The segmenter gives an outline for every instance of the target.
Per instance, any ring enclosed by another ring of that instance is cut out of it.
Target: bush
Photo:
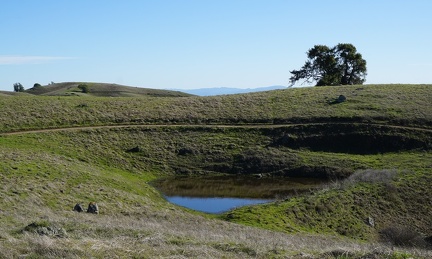
[[[364,170],[358,170],[345,179],[341,180],[332,181],[326,188],[345,189],[358,183],[381,184],[386,187],[389,193],[397,192],[397,188],[392,182],[395,178],[397,174],[397,170],[392,170],[384,169],[380,170],[372,169],[368,169]]]
[[[78,85],[78,90],[79,88],[82,92],[83,93],[88,93],[89,91],[89,86],[86,84],[82,84]]]
[[[23,230],[24,231],[28,232],[32,232],[42,236],[65,237],[67,235],[65,229],[64,229],[60,227],[52,226],[46,221],[40,221],[38,222],[34,222],[26,226]]]
[[[44,227],[48,227],[49,225],[50,224],[46,221],[40,221],[36,222],[33,222],[25,227],[23,230],[26,231],[35,231],[39,228]]]
[[[345,184],[353,184],[361,182],[368,183],[377,183],[390,184],[396,176],[398,171],[394,170],[382,169],[384,170],[365,169],[367,170],[359,170],[355,172],[344,181]]]
[[[421,237],[422,236],[410,228],[401,226],[392,226],[394,227],[389,227],[380,231],[381,238],[386,241],[396,246],[413,247],[427,247],[427,242]]]

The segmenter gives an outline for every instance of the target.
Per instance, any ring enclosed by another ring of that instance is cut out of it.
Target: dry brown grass
[[[187,213],[175,207],[157,211],[148,211],[133,215],[97,215],[67,211],[59,211],[43,210],[34,205],[34,207],[29,206],[24,210],[32,210],[31,214],[25,212],[20,209],[13,215],[16,221],[21,223],[22,227],[15,229],[16,234],[7,234],[10,230],[3,226],[0,229],[2,234],[0,238],[0,257],[9,258],[25,257],[36,258],[186,258],[294,258],[309,255],[309,258],[332,258],[332,251],[343,251],[358,258],[370,254],[379,255],[381,259],[388,255],[396,254],[394,249],[381,244],[368,244],[332,236],[300,234],[286,234],[238,225]],[[24,225],[34,221],[42,221],[50,225],[64,227],[67,232],[67,237],[61,238],[50,236],[41,236],[33,232],[22,231]],[[411,253],[425,258],[432,255],[432,251],[422,250],[405,250],[399,253]],[[37,215],[35,218],[28,215]]]

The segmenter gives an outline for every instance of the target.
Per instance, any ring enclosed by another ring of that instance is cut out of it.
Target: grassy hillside
[[[78,96],[83,95],[90,96],[113,97],[134,97],[145,96],[168,97],[179,97],[190,96],[190,94],[183,93],[178,91],[162,90],[145,88],[133,87],[115,84],[100,83],[80,82],[66,82],[62,83],[55,83],[45,86],[34,87],[27,90],[25,92],[35,95],[54,96]],[[82,90],[77,87],[81,84],[88,86],[88,93],[82,93]]]
[[[0,96],[0,175],[2,184],[0,188],[0,257],[12,258],[20,256],[35,258],[127,257],[296,258],[308,256],[312,258],[427,258],[432,255],[423,238],[432,235],[431,223],[432,137],[431,85],[379,85],[293,89],[251,94],[213,97],[157,98],[153,97],[111,98],[84,96],[55,97],[51,96]],[[305,176],[331,179],[332,183],[297,197],[283,197],[276,202],[264,205],[241,208],[219,216],[210,216],[177,207],[166,202],[148,182],[160,177],[177,174],[198,174],[211,175],[220,173],[243,174],[263,173],[267,176],[288,177]],[[86,203],[97,200],[101,215],[78,214],[71,209],[77,202]],[[23,132],[19,131],[64,127],[64,130]],[[341,93],[347,97],[346,103],[332,103]]]
[[[4,97],[11,96],[27,95],[29,95],[29,94],[24,92],[20,92],[4,91],[0,91],[0,96]]]
[[[355,86],[301,88],[246,94],[208,97],[166,98],[147,97],[117,98],[96,98],[88,96],[55,97],[47,96],[11,98],[0,98],[0,105],[2,132],[30,129],[92,125],[127,124],[226,124],[262,123],[273,124],[320,122],[354,122],[377,123],[389,125],[407,125],[432,128],[432,107],[430,103],[432,96],[430,85],[383,85]],[[338,104],[332,103],[340,95],[345,95],[348,101]]]

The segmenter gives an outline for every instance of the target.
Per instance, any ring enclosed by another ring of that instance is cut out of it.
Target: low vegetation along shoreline
[[[365,86],[322,87],[280,90],[258,93],[208,97],[183,96],[159,97],[140,96],[126,97],[103,97],[86,94],[63,96],[62,88],[56,87],[56,96],[0,95],[0,176],[2,184],[0,188],[0,257],[13,258],[22,256],[32,258],[132,257],[293,258],[431,258],[432,170],[432,109],[430,105],[432,85],[372,85]],[[283,197],[269,204],[241,208],[219,215],[209,215],[184,209],[168,203],[149,182],[159,178],[180,175],[212,176],[217,174],[246,175],[261,174],[267,177],[310,177],[330,180],[330,184],[295,197]],[[73,212],[75,203],[85,203],[97,201],[100,215]],[[334,103],[340,94],[346,96],[344,102]],[[74,91],[74,84],[68,84],[64,91]]]

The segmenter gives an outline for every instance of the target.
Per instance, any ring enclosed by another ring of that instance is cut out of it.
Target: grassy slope
[[[415,125],[432,128],[432,107],[428,105],[431,99],[431,86],[425,85],[382,85],[376,86],[327,87],[291,89],[249,94],[207,97],[167,98],[142,97],[138,98],[96,98],[83,96],[63,97],[49,97],[41,96],[37,98],[25,96],[18,98],[0,98],[0,124],[4,125],[0,131],[9,131],[36,128],[63,127],[88,125],[162,123],[276,123],[313,122],[330,120],[375,122],[400,125]],[[345,95],[348,101],[342,104],[328,105],[341,94]]]
[[[147,96],[168,97],[166,96],[175,97],[180,97],[191,96],[188,94],[177,91],[163,90],[145,88],[133,87],[115,84],[100,83],[78,82],[66,82],[64,83],[57,83],[51,84],[47,86],[43,86],[26,90],[25,92],[35,95],[52,96],[77,96],[82,95],[89,96],[112,97],[132,97]],[[84,84],[88,86],[89,91],[87,94],[83,94],[81,90],[77,87],[81,84]]]
[[[379,230],[390,225],[408,225],[425,235],[431,235],[430,206],[431,152],[411,150],[362,155],[353,153],[314,151],[283,146],[271,145],[275,138],[266,129],[213,128],[197,127],[161,127],[153,128],[99,129],[0,136],[1,214],[0,256],[13,257],[23,254],[57,257],[170,256],[182,254],[187,257],[262,257],[292,256],[304,252],[323,258],[325,251],[341,248],[358,255],[365,254],[374,249],[382,255],[391,254],[394,259],[409,253],[426,255],[426,251],[404,249],[391,252],[383,245],[370,245],[338,237],[343,235],[375,242]],[[346,87],[295,89],[254,94],[203,98],[118,98],[112,99],[81,97],[0,97],[2,132],[22,130],[22,129],[124,123],[154,123],[253,122],[326,121],[330,120],[388,122],[427,128],[431,125],[430,86],[363,86],[355,87]],[[294,236],[234,225],[187,212],[165,202],[146,182],[167,173],[179,172],[179,168],[206,173],[235,164],[235,157],[257,157],[268,167],[281,163],[286,167],[306,164],[312,166],[346,167],[352,170],[370,168],[377,169],[394,169],[400,174],[396,179],[383,183],[364,183],[327,188],[304,197],[279,201],[273,204],[237,210],[222,217],[228,220],[284,232],[309,233]],[[22,232],[25,226],[34,221],[39,225],[60,226],[68,232],[67,237],[39,236],[31,232]],[[69,211],[76,202],[85,202],[96,200],[101,208],[101,216],[81,215]],[[327,103],[342,93],[349,99],[346,103],[331,105]],[[370,216],[376,220],[376,228],[368,227],[363,221]],[[192,155],[178,155],[181,148],[191,149]],[[136,153],[124,152],[138,145],[142,151]],[[424,133],[423,139],[430,142],[430,133]],[[211,163],[211,168],[195,165]],[[326,237],[311,233],[327,233]]]

